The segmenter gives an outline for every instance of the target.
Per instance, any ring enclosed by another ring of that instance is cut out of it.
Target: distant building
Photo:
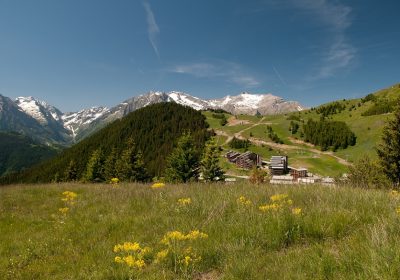
[[[286,156],[272,156],[270,162],[269,168],[272,176],[277,175],[283,175],[288,173],[288,157]]]
[[[258,154],[248,151],[242,154],[238,152],[233,151],[229,151],[226,155],[227,159],[231,162],[236,164],[238,167],[246,169],[252,169],[253,167],[257,167],[262,165],[262,160],[260,156]]]
[[[287,185],[288,184],[292,184],[296,183],[291,175],[273,175],[271,178],[270,183],[273,184],[283,184]]]
[[[308,173],[308,170],[304,168],[297,168],[289,167],[290,171],[289,172],[291,176],[292,176],[294,180],[297,180],[299,178],[304,178],[308,176],[307,171]]]

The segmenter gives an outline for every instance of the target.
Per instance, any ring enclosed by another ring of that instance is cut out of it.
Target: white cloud
[[[154,51],[158,57],[160,57],[158,48],[157,43],[157,36],[160,32],[159,28],[155,19],[155,17],[150,5],[147,1],[143,1],[143,5],[146,12],[147,24],[148,37]]]
[[[357,51],[355,47],[348,43],[346,43],[345,38],[338,38],[330,48],[328,53],[326,53],[323,59],[323,65],[319,69],[318,74],[313,78],[317,79],[322,78],[326,78],[334,75],[336,71],[343,68],[347,68],[352,62],[356,55]]]
[[[236,63],[228,62],[224,61],[220,61],[217,63],[205,63],[203,62],[199,63],[183,64],[175,66],[168,70],[170,72],[181,74],[191,75],[198,78],[217,78],[222,79],[228,82],[234,83],[242,87],[247,88],[252,88],[260,85],[260,82],[256,78],[249,74],[245,72],[242,66]]]
[[[331,77],[339,70],[349,67],[352,63],[357,53],[357,49],[351,43],[346,34],[347,29],[352,25],[351,8],[340,3],[326,0],[290,0],[295,7],[311,14],[311,16],[315,16],[320,22],[324,24],[330,33],[330,37],[329,48],[322,51],[321,54],[321,60],[315,74],[309,79],[316,80]]]

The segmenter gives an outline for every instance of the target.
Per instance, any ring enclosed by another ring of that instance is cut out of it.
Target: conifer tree
[[[77,172],[77,168],[74,160],[70,160],[70,162],[65,172],[64,177],[64,181],[76,181],[78,178]]]
[[[150,175],[148,173],[143,159],[143,155],[141,151],[140,150],[136,153],[135,158],[133,164],[132,175],[131,180],[139,182],[145,182],[149,180],[150,179]]]
[[[190,181],[194,181],[198,179],[199,165],[199,157],[197,152],[193,143],[193,139],[190,132],[185,133],[179,138],[177,146],[170,155],[167,159],[167,162],[165,172],[165,177],[166,181],[171,182],[178,183],[182,183]]]
[[[132,176],[133,164],[135,156],[135,144],[132,138],[129,138],[127,142],[127,146],[126,147],[122,152],[118,159],[116,161],[116,174],[118,178],[122,181],[130,181]]]
[[[201,170],[204,180],[208,182],[210,181],[214,181],[221,180],[224,178],[224,172],[220,166],[219,163],[220,150],[219,146],[217,146],[213,140],[210,140],[206,145],[204,154],[203,155],[201,162]]]
[[[87,164],[86,169],[86,170],[83,176],[83,180],[84,182],[88,182],[103,181],[104,179],[104,173],[103,164],[102,153],[101,149],[96,149],[92,154]]]
[[[115,162],[115,173],[118,178],[122,181],[141,182],[145,182],[150,178],[144,164],[143,155],[141,151],[136,151],[136,146],[134,142],[133,138],[129,138],[127,142],[127,146],[125,150],[123,150],[121,155]]]
[[[105,160],[104,167],[104,176],[106,181],[110,181],[113,178],[117,177],[116,167],[117,155],[117,151],[115,147],[113,147],[110,154],[109,154]]]
[[[377,153],[380,160],[380,163],[383,168],[383,171],[393,184],[399,186],[400,180],[400,97],[396,102],[396,106],[395,110],[393,114],[393,118],[389,119],[385,126],[384,125],[381,141],[377,148]]]

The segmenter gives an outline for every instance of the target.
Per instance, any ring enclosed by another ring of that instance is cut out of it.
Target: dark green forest
[[[40,144],[28,137],[17,133],[9,132],[0,132],[0,176],[9,173],[20,171],[30,167],[44,160],[51,158],[57,154],[58,150],[54,148]]]
[[[303,125],[304,139],[305,141],[321,147],[321,150],[326,150],[331,147],[334,151],[340,148],[344,149],[348,147],[356,144],[356,137],[345,122],[337,121],[328,121],[323,119],[318,121],[316,121],[309,119],[307,123]]]
[[[165,167],[166,159],[176,145],[177,139],[181,136],[183,132],[190,131],[193,137],[196,148],[200,150],[204,147],[204,143],[209,139],[211,132],[207,130],[208,126],[205,118],[200,112],[188,107],[183,106],[173,103],[161,103],[148,106],[135,111],[125,117],[110,124],[101,130],[68,149],[64,150],[60,155],[52,159],[34,167],[22,173],[6,176],[1,179],[0,183],[10,183],[21,182],[25,183],[46,182],[52,181],[55,177],[62,179],[69,165],[73,160],[77,174],[77,178],[82,178],[88,162],[94,151],[100,149],[102,153],[105,157],[110,154],[113,149],[116,154],[121,154],[130,138],[135,142],[136,150],[142,153],[145,166],[150,176],[161,176]]]

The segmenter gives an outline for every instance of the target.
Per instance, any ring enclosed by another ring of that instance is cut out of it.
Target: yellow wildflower
[[[293,203],[294,202],[290,199],[285,202],[289,205],[292,205]]]
[[[189,256],[185,256],[182,262],[185,266],[189,266],[189,265],[192,260],[193,259]]]
[[[302,211],[302,209],[300,208],[293,208],[292,211],[293,214],[296,215],[300,215]]]
[[[396,208],[396,212],[399,214],[400,214],[400,206]]]
[[[139,259],[135,262],[135,266],[140,269],[144,267],[145,265],[145,261],[141,259]]]
[[[200,230],[194,230],[190,232],[185,236],[185,238],[190,240],[201,239],[208,238],[208,235],[199,231]]]
[[[59,208],[59,212],[60,212],[64,215],[66,215],[69,210],[69,208],[67,207],[63,207],[65,208]]]
[[[161,241],[161,243],[166,245],[170,245],[170,241],[184,240],[185,239],[185,235],[182,233],[178,231],[171,231],[166,233]]]
[[[181,198],[179,199],[178,200],[178,204],[182,206],[185,206],[191,204],[192,200],[191,202],[191,198]]]
[[[237,200],[237,203],[245,206],[249,206],[253,203],[251,201],[244,196],[240,196]]]
[[[288,195],[286,194],[275,194],[277,195],[272,195],[270,198],[270,199],[272,202],[276,202],[284,200],[288,198]]]
[[[116,263],[123,263],[124,262],[120,256],[116,256],[114,260]]]
[[[114,246],[114,252],[116,253],[122,251],[128,252],[129,251],[133,251],[135,252],[141,250],[139,243],[135,242],[134,243],[130,242],[125,242],[122,244],[118,244]]]
[[[77,196],[77,194],[73,192],[69,191],[66,191],[62,193],[64,197],[61,200],[72,205],[73,204],[76,202],[74,201]]]
[[[110,181],[111,184],[118,184],[119,183],[119,179],[117,178],[112,178]]]
[[[163,250],[157,253],[156,256],[155,262],[158,263],[162,262],[167,256],[169,252],[169,251],[170,250],[166,249],[164,250]]]
[[[129,256],[123,257],[123,261],[130,267],[133,267],[135,264],[135,260],[133,256],[131,255],[127,255]]]
[[[278,204],[274,203],[272,204],[268,204],[260,206],[259,205],[259,210],[263,211],[264,212],[271,211],[269,210],[276,211],[281,207]]]
[[[151,187],[151,188],[156,189],[165,187],[165,184],[163,183],[154,183]]]

